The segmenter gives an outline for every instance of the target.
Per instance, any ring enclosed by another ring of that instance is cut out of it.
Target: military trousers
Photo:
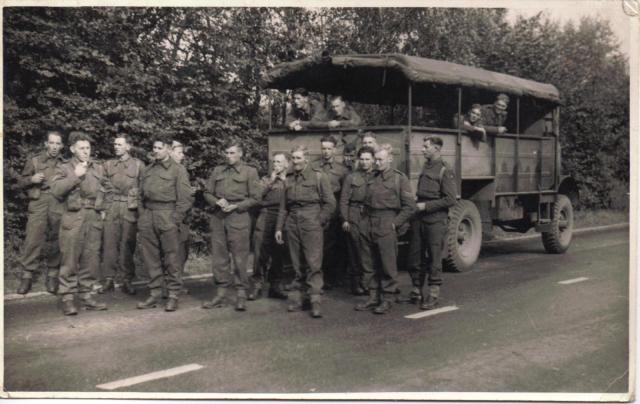
[[[234,286],[239,291],[248,289],[248,277],[247,266],[250,247],[251,218],[248,212],[237,212],[225,213],[219,210],[210,216],[212,267],[214,282],[218,287],[227,288]]]
[[[349,206],[349,221],[350,229],[347,235],[348,269],[350,278],[366,289],[366,286],[363,282],[362,260],[361,256],[362,250],[362,243],[360,231],[361,214],[360,213],[360,205]]]
[[[312,302],[319,302],[323,285],[322,259],[323,249],[323,229],[320,219],[321,209],[319,205],[310,205],[290,210],[286,220],[285,228],[291,261],[295,274],[292,297],[294,301],[300,293],[305,296],[309,295]]]
[[[133,258],[136,246],[138,211],[129,209],[126,201],[113,201],[113,202],[106,214],[104,225],[103,256],[102,276],[105,278],[116,278],[119,280],[131,281],[135,275],[135,266]]]
[[[347,238],[342,228],[342,223],[337,214],[338,213],[334,213],[328,223],[324,226],[323,235],[324,239],[323,250],[323,261],[322,266],[325,280],[332,282],[338,282],[345,277],[346,273],[345,269],[348,259],[346,247]]]
[[[182,279],[180,265],[178,261],[179,236],[179,228],[175,216],[175,209],[143,209],[138,222],[140,248],[144,266],[148,273],[150,279],[148,285],[152,296],[159,296],[164,283],[170,297],[177,298],[182,286]]]
[[[396,292],[397,286],[397,257],[398,251],[396,231],[394,227],[396,212],[391,210],[375,210],[363,216],[360,226],[363,276],[363,284],[370,290],[377,290],[383,295],[388,297]]]
[[[31,200],[28,206],[28,214],[25,239],[23,243],[21,255],[17,260],[23,271],[22,278],[33,278],[35,274],[39,271],[40,262],[40,258],[44,250],[46,254],[46,263],[48,270],[48,276],[58,276],[61,259],[60,255],[59,238],[60,223],[63,210],[62,204],[50,193],[41,192],[39,198],[35,200]]]
[[[262,209],[257,219],[253,237],[254,243],[254,261],[252,279],[255,284],[263,284],[267,280],[272,288],[281,282],[283,277],[284,258],[287,252],[285,246],[277,244],[275,238],[276,226],[278,211],[277,207],[274,209]]]
[[[178,263],[180,267],[180,271],[183,276],[185,267],[189,252],[190,232],[189,226],[185,223],[181,223],[179,227],[180,227],[179,239],[178,252]]]
[[[58,294],[61,295],[63,301],[73,299],[73,295],[77,293],[85,294],[91,291],[100,262],[100,253],[102,241],[103,222],[99,212],[90,208],[84,208],[78,211],[69,211],[62,214],[60,229],[60,240],[61,262]]]
[[[431,223],[423,218],[416,219],[412,223],[408,264],[413,286],[418,287],[422,287],[425,283],[425,278],[428,285],[438,286],[442,284],[442,261],[446,246],[446,237],[448,224],[446,220],[441,220]]]

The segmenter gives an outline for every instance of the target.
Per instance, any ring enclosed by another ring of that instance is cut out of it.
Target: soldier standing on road
[[[260,298],[265,279],[265,274],[268,273],[269,290],[268,295],[274,298],[286,299],[287,297],[282,290],[280,284],[283,280],[284,260],[287,252],[285,246],[277,244],[275,239],[276,225],[280,202],[284,193],[287,170],[289,166],[289,160],[284,152],[276,152],[272,158],[272,171],[270,176],[265,176],[262,180],[262,198],[260,204],[260,212],[256,222],[254,234],[254,263],[252,279],[253,286],[248,297],[250,301]]]
[[[308,160],[308,153],[305,146],[297,146],[292,149],[291,160],[293,167],[293,172],[287,175],[285,191],[280,203],[275,236],[277,243],[284,244],[283,231],[285,227],[291,260],[295,273],[294,289],[289,295],[290,302],[288,306],[288,311],[293,312],[302,310],[307,307],[307,301],[311,306],[311,315],[315,318],[322,317],[320,308],[321,294],[323,283],[322,265],[323,239],[323,226],[327,224],[335,211],[336,202],[328,177],[320,170],[312,167]]]
[[[415,203],[408,178],[401,172],[391,168],[392,158],[392,149],[390,145],[384,144],[375,154],[375,174],[368,179],[366,196],[364,201],[363,218],[360,225],[364,282],[369,290],[369,297],[367,301],[356,305],[355,310],[362,311],[373,309],[375,314],[385,314],[391,309],[391,299],[397,288],[397,233],[405,225],[415,209]]]
[[[424,138],[423,153],[426,160],[418,181],[417,192],[417,207],[418,211],[415,218],[410,245],[409,262],[409,270],[414,288],[414,295],[420,290],[421,302],[420,309],[429,310],[437,307],[442,283],[442,255],[445,250],[445,244],[448,222],[448,210],[456,203],[456,191],[455,176],[452,170],[441,158],[441,150],[443,143],[441,138],[434,136]]]
[[[248,286],[247,264],[250,248],[251,218],[248,211],[252,207],[258,204],[260,199],[259,178],[256,169],[242,162],[243,150],[239,142],[230,142],[225,148],[226,164],[215,167],[208,180],[204,196],[205,200],[214,209],[210,217],[211,243],[214,282],[217,287],[215,297],[210,301],[203,303],[202,307],[206,309],[226,306],[225,295],[234,282],[237,293],[235,310],[245,312]]]
[[[140,218],[138,223],[140,235],[140,243],[143,261],[150,278],[148,285],[150,292],[149,298],[137,305],[139,309],[155,308],[161,300],[161,290],[164,282],[168,291],[168,298],[164,311],[175,311],[178,307],[178,296],[182,287],[182,280],[178,253],[181,227],[186,214],[193,202],[190,183],[186,169],[170,157],[171,141],[159,135],[153,139],[153,154],[154,162],[145,168],[142,174],[140,191],[141,192]]]
[[[324,226],[324,240],[323,261],[322,265],[324,276],[325,289],[328,289],[339,283],[341,279],[344,275],[346,262],[344,233],[341,229],[341,223],[337,210],[330,218],[329,222]],[[345,165],[337,161],[335,155],[336,151],[337,141],[333,136],[324,136],[321,140],[321,158],[313,163],[313,167],[324,172],[329,179],[333,194],[336,201],[340,200],[340,193],[344,179],[349,171]]]
[[[17,261],[21,269],[21,282],[17,290],[17,294],[26,294],[30,291],[34,278],[38,271],[39,263],[43,247],[46,247],[47,262],[47,271],[45,284],[48,292],[53,294],[57,293],[60,261],[60,251],[58,241],[60,218],[63,212],[63,206],[51,193],[51,180],[59,166],[65,162],[61,154],[63,147],[62,132],[55,130],[51,130],[46,133],[46,139],[44,143],[46,149],[28,158],[24,168],[18,180],[18,186],[26,191],[30,200],[28,208],[26,232],[21,254]]]
[[[351,292],[355,295],[365,295],[368,286],[363,283],[361,239],[359,226],[361,221],[361,214],[366,194],[368,180],[373,175],[373,165],[375,152],[372,148],[364,146],[358,152],[359,164],[357,170],[347,175],[345,179],[341,193],[340,202],[340,214],[342,222],[342,228],[348,235],[347,242],[349,261]]]
[[[180,269],[181,278],[183,279],[186,262],[188,258],[190,234],[190,228],[184,219],[180,224],[178,258]],[[184,145],[177,140],[173,140],[170,155],[175,162],[182,165],[185,157],[184,149]],[[195,198],[195,188],[191,187],[191,196]],[[188,293],[188,290],[184,286],[184,281],[183,286],[182,293]]]
[[[326,126],[327,116],[326,112],[321,102],[317,100],[311,99],[307,90],[303,88],[298,88],[293,91],[293,102],[287,114],[285,122],[286,125],[290,130],[299,131],[306,128],[313,127],[319,127]]]
[[[83,308],[90,310],[106,310],[107,306],[103,303],[97,302],[92,296],[91,291],[100,262],[100,255],[103,227],[105,194],[110,187],[106,178],[103,166],[90,158],[92,138],[84,132],[72,132],[69,137],[70,149],[74,157],[68,162],[58,167],[51,183],[51,191],[54,196],[64,203],[64,213],[61,219],[60,235],[61,265],[59,278],[60,282],[58,293],[61,297],[64,315],[76,315],[77,311],[74,301],[74,296],[79,293]]]
[[[122,291],[130,295],[137,293],[131,282],[135,275],[135,266],[133,257],[136,246],[140,180],[140,176],[145,166],[143,162],[129,155],[132,144],[132,138],[126,134],[120,134],[115,137],[113,145],[116,158],[104,163],[105,175],[113,188],[107,202],[106,216],[104,226],[103,267],[104,282],[101,292],[114,291],[114,279],[120,283]]]
[[[496,99],[496,101],[492,104],[483,105],[482,108],[481,115],[484,128],[487,134],[501,134],[506,133],[507,129],[505,126],[507,115],[507,109],[509,101],[509,97],[505,94],[499,94]]]

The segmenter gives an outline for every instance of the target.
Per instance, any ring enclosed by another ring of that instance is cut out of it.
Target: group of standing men
[[[410,270],[414,288],[411,296],[425,310],[437,307],[441,282],[441,261],[449,209],[455,202],[454,172],[440,158],[441,138],[425,137],[423,151],[426,161],[414,195],[405,174],[392,168],[393,150],[389,144],[377,145],[374,133],[365,133],[356,157],[356,144],[345,144],[343,162],[336,161],[337,140],[330,135],[320,139],[321,159],[311,162],[306,146],[296,146],[288,153],[275,153],[272,157],[272,173],[260,180],[256,169],[242,161],[243,149],[237,141],[224,145],[225,163],[212,169],[203,196],[209,207],[214,298],[201,306],[206,309],[226,306],[231,288],[235,290],[235,310],[244,311],[248,300],[259,298],[266,282],[270,283],[269,297],[288,298],[288,311],[310,310],[312,318],[322,317],[320,304],[326,277],[331,283],[344,274],[347,265],[341,266],[342,246],[346,244],[352,293],[369,297],[354,307],[360,311],[371,310],[378,315],[388,313],[397,288],[397,237],[411,227]],[[45,238],[48,244],[46,290],[60,296],[64,315],[77,315],[75,295],[87,310],[106,310],[106,305],[96,300],[93,290],[100,271],[105,279],[100,289],[110,291],[117,282],[126,294],[135,294],[133,253],[137,242],[149,280],[149,298],[137,304],[139,309],[156,308],[162,301],[162,290],[166,291],[165,311],[177,310],[187,252],[189,229],[184,220],[195,198],[185,167],[180,164],[184,149],[182,144],[157,136],[152,141],[151,163],[147,165],[128,154],[133,142],[126,134],[114,136],[115,158],[102,163],[91,159],[92,138],[84,132],[71,132],[68,140],[72,157],[68,162],[61,157],[63,133],[51,130],[46,136],[46,150],[28,160],[18,184],[28,191],[30,199],[26,239],[18,261],[23,270],[18,293],[28,294],[39,265],[38,261]],[[362,121],[341,97],[334,97],[330,115],[312,101],[304,89],[297,89],[287,123],[289,128],[354,126]],[[283,267],[288,258],[294,270],[294,281],[283,288]],[[252,237],[255,257],[252,278],[246,272]],[[253,234],[251,213],[257,209],[258,213]]]

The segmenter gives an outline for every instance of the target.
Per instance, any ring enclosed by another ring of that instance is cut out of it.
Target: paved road
[[[420,312],[414,305],[395,305],[391,314],[383,316],[353,311],[354,298],[340,291],[329,291],[323,306],[325,319],[313,320],[305,313],[286,314],[285,302],[269,299],[249,303],[247,313],[235,313],[231,308],[208,311],[199,308],[200,301],[211,296],[208,283],[191,283],[192,294],[182,300],[179,312],[136,311],[134,300],[119,293],[108,298],[108,312],[82,312],[74,318],[62,317],[53,297],[5,302],[5,390],[13,391],[101,391],[97,385],[195,363],[203,368],[172,377],[139,383],[115,391],[150,392],[249,392],[286,393],[451,391],[456,392],[626,392],[628,380],[628,262],[629,250],[628,229],[577,235],[569,252],[562,256],[545,254],[539,239],[489,243],[484,247],[481,259],[471,272],[445,275],[443,306],[455,306],[459,309],[415,320],[404,316]],[[589,278],[580,282],[561,284],[557,283],[578,278]],[[406,290],[409,276],[402,273],[402,283]]]

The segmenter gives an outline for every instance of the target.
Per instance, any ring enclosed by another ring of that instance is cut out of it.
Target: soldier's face
[[[437,146],[429,141],[425,141],[423,145],[423,154],[426,159],[430,159],[434,157],[435,155],[439,150],[438,146]]]
[[[390,168],[391,162],[391,157],[388,152],[387,150],[381,150],[375,154],[375,168],[379,171],[384,171]]]
[[[367,171],[371,171],[372,168],[374,163],[374,158],[372,154],[370,153],[361,153],[359,160],[360,166],[362,170]]]
[[[307,162],[307,158],[305,155],[303,151],[296,151],[292,153],[292,157],[291,160],[295,171],[302,171],[306,166]]]
[[[478,109],[471,109],[469,113],[469,119],[472,124],[478,122],[481,116],[481,111]]]
[[[282,155],[278,154],[279,155],[275,155],[272,159],[272,167],[276,174],[280,174],[288,168],[288,163],[286,158]]]
[[[351,168],[353,165],[353,164],[355,157],[355,153],[351,152],[347,153],[344,153],[343,156],[343,162],[347,167]]]
[[[232,165],[233,165],[240,161],[240,160],[242,156],[242,152],[235,146],[234,146],[227,148],[225,151],[225,157],[227,161],[227,164]]]
[[[79,140],[70,148],[75,157],[80,161],[85,162],[89,160],[91,152],[91,146],[89,142],[84,140]]]
[[[116,138],[114,141],[114,149],[115,155],[119,157],[124,155],[129,152],[131,146],[127,143],[125,138]]]
[[[501,115],[505,115],[506,114],[507,106],[506,102],[505,102],[501,100],[497,100],[494,104],[496,112]]]
[[[334,156],[335,152],[335,145],[331,142],[322,142],[321,145],[321,153],[323,158],[327,160],[332,158]]]
[[[339,98],[332,101],[331,104],[332,109],[336,112],[336,114],[340,116],[343,114],[345,107],[345,102],[341,99]]]
[[[166,143],[160,141],[156,141],[153,145],[153,155],[156,160],[164,160],[168,157],[169,153],[169,146],[165,144]]]
[[[48,135],[46,143],[45,141],[45,146],[49,155],[52,157],[56,157],[61,151],[63,147],[62,140],[60,136],[52,133]]]
[[[294,104],[298,109],[306,109],[308,105],[308,97],[303,96],[299,94],[295,94],[293,98]]]
[[[172,148],[171,152],[171,156],[175,162],[176,161],[177,163],[181,163],[184,159],[185,155],[184,154],[184,148],[180,146],[177,146]]]
[[[374,148],[378,146],[377,145],[376,139],[375,139],[371,137],[364,137],[362,141],[362,145]]]

